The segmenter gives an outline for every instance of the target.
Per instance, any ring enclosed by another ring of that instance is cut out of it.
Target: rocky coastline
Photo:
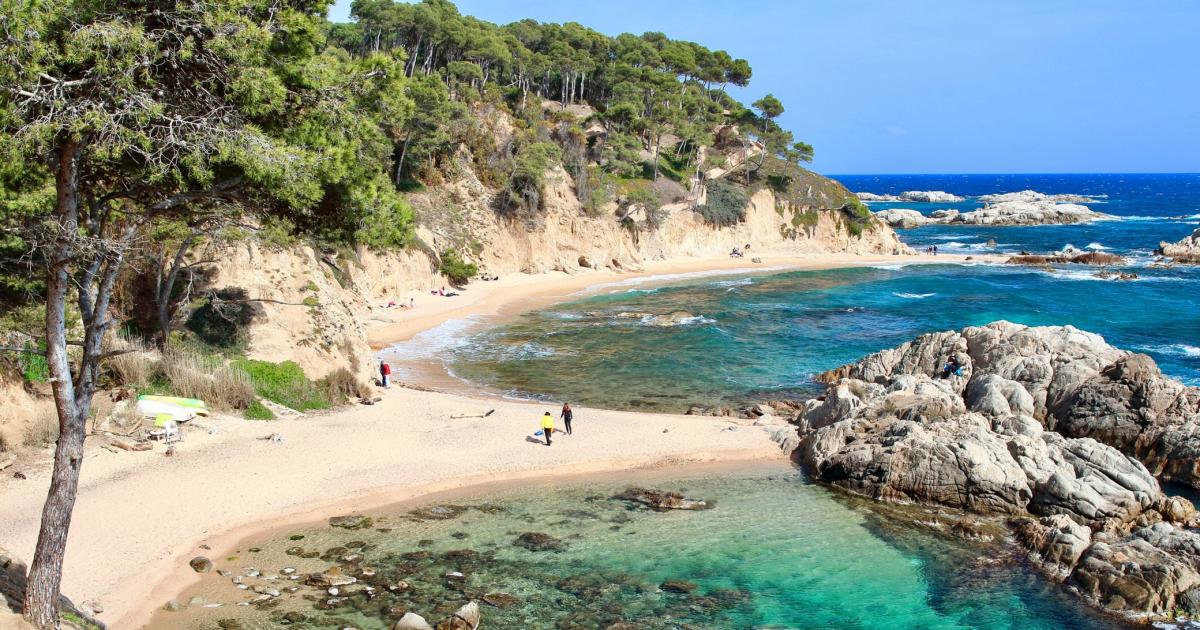
[[[853,494],[891,503],[935,505],[990,519],[1003,518],[1015,538],[1039,567],[1093,604],[1116,613],[1155,618],[1200,612],[1200,519],[1190,501],[1166,495],[1159,480],[1200,487],[1200,390],[1163,376],[1150,357],[1111,347],[1099,336],[1070,327],[1031,327],[1000,321],[985,326],[929,334],[818,376],[828,386],[823,395],[806,403],[779,441],[795,448],[793,457],[817,480]],[[960,367],[943,369],[952,356]]]

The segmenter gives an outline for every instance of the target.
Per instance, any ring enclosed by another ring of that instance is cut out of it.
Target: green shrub
[[[249,359],[240,359],[233,362],[234,366],[244,371],[248,376],[255,392],[258,396],[298,411],[303,411],[328,408],[332,406],[327,393],[306,377],[299,365],[292,361],[286,361],[279,363]]]
[[[367,213],[363,220],[363,224],[355,235],[357,242],[377,251],[401,249],[410,243],[414,235],[414,219],[412,209],[403,198],[397,196],[392,202],[382,207],[376,208]]]
[[[464,262],[455,250],[446,250],[441,256],[439,267],[439,272],[450,280],[451,283],[456,286],[463,286],[479,273],[476,264]]]
[[[870,227],[873,214],[859,199],[848,199],[840,209],[846,218],[846,227],[851,234],[857,237],[861,236],[864,229]]]
[[[243,416],[248,420],[273,420],[276,416],[271,410],[262,404],[260,400],[255,399],[245,411]]]
[[[543,209],[542,189],[544,182],[545,172],[561,160],[561,148],[556,144],[548,142],[534,142],[521,148],[514,159],[514,169],[507,186],[501,197],[501,207],[526,219],[535,215]]]
[[[746,210],[749,200],[744,188],[723,180],[710,181],[706,186],[707,196],[706,203],[697,207],[696,211],[711,225],[718,227],[731,226],[744,221]]]
[[[26,342],[18,359],[23,379],[28,382],[43,383],[49,381],[49,368],[42,348],[35,348],[32,343]]]

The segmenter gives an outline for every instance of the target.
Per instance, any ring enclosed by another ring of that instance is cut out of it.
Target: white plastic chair
[[[162,426],[163,431],[164,429],[163,440],[165,444],[169,444],[182,441],[183,435],[179,427],[178,423],[172,420],[165,422]]]

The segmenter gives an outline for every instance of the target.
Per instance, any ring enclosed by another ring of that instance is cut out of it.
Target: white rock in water
[[[1192,263],[1200,263],[1200,227],[1190,235],[1175,243],[1161,242],[1156,254],[1168,257],[1177,262]]]
[[[392,626],[392,630],[433,630],[433,627],[421,616],[411,612],[407,612]]]
[[[1012,201],[1017,201],[1033,203],[1045,202],[1062,203],[1084,203],[1096,201],[1094,197],[1074,194],[1046,194],[1030,190],[1023,191],[979,196],[978,200],[985,203],[998,203]]]
[[[965,201],[964,197],[941,191],[905,191],[899,195],[901,201],[907,201],[929,203],[952,203]]]

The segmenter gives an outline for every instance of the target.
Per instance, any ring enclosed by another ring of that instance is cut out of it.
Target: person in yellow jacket
[[[554,425],[554,420],[552,415],[548,410],[542,418],[541,425],[547,446],[551,446],[551,435],[555,428]]]

